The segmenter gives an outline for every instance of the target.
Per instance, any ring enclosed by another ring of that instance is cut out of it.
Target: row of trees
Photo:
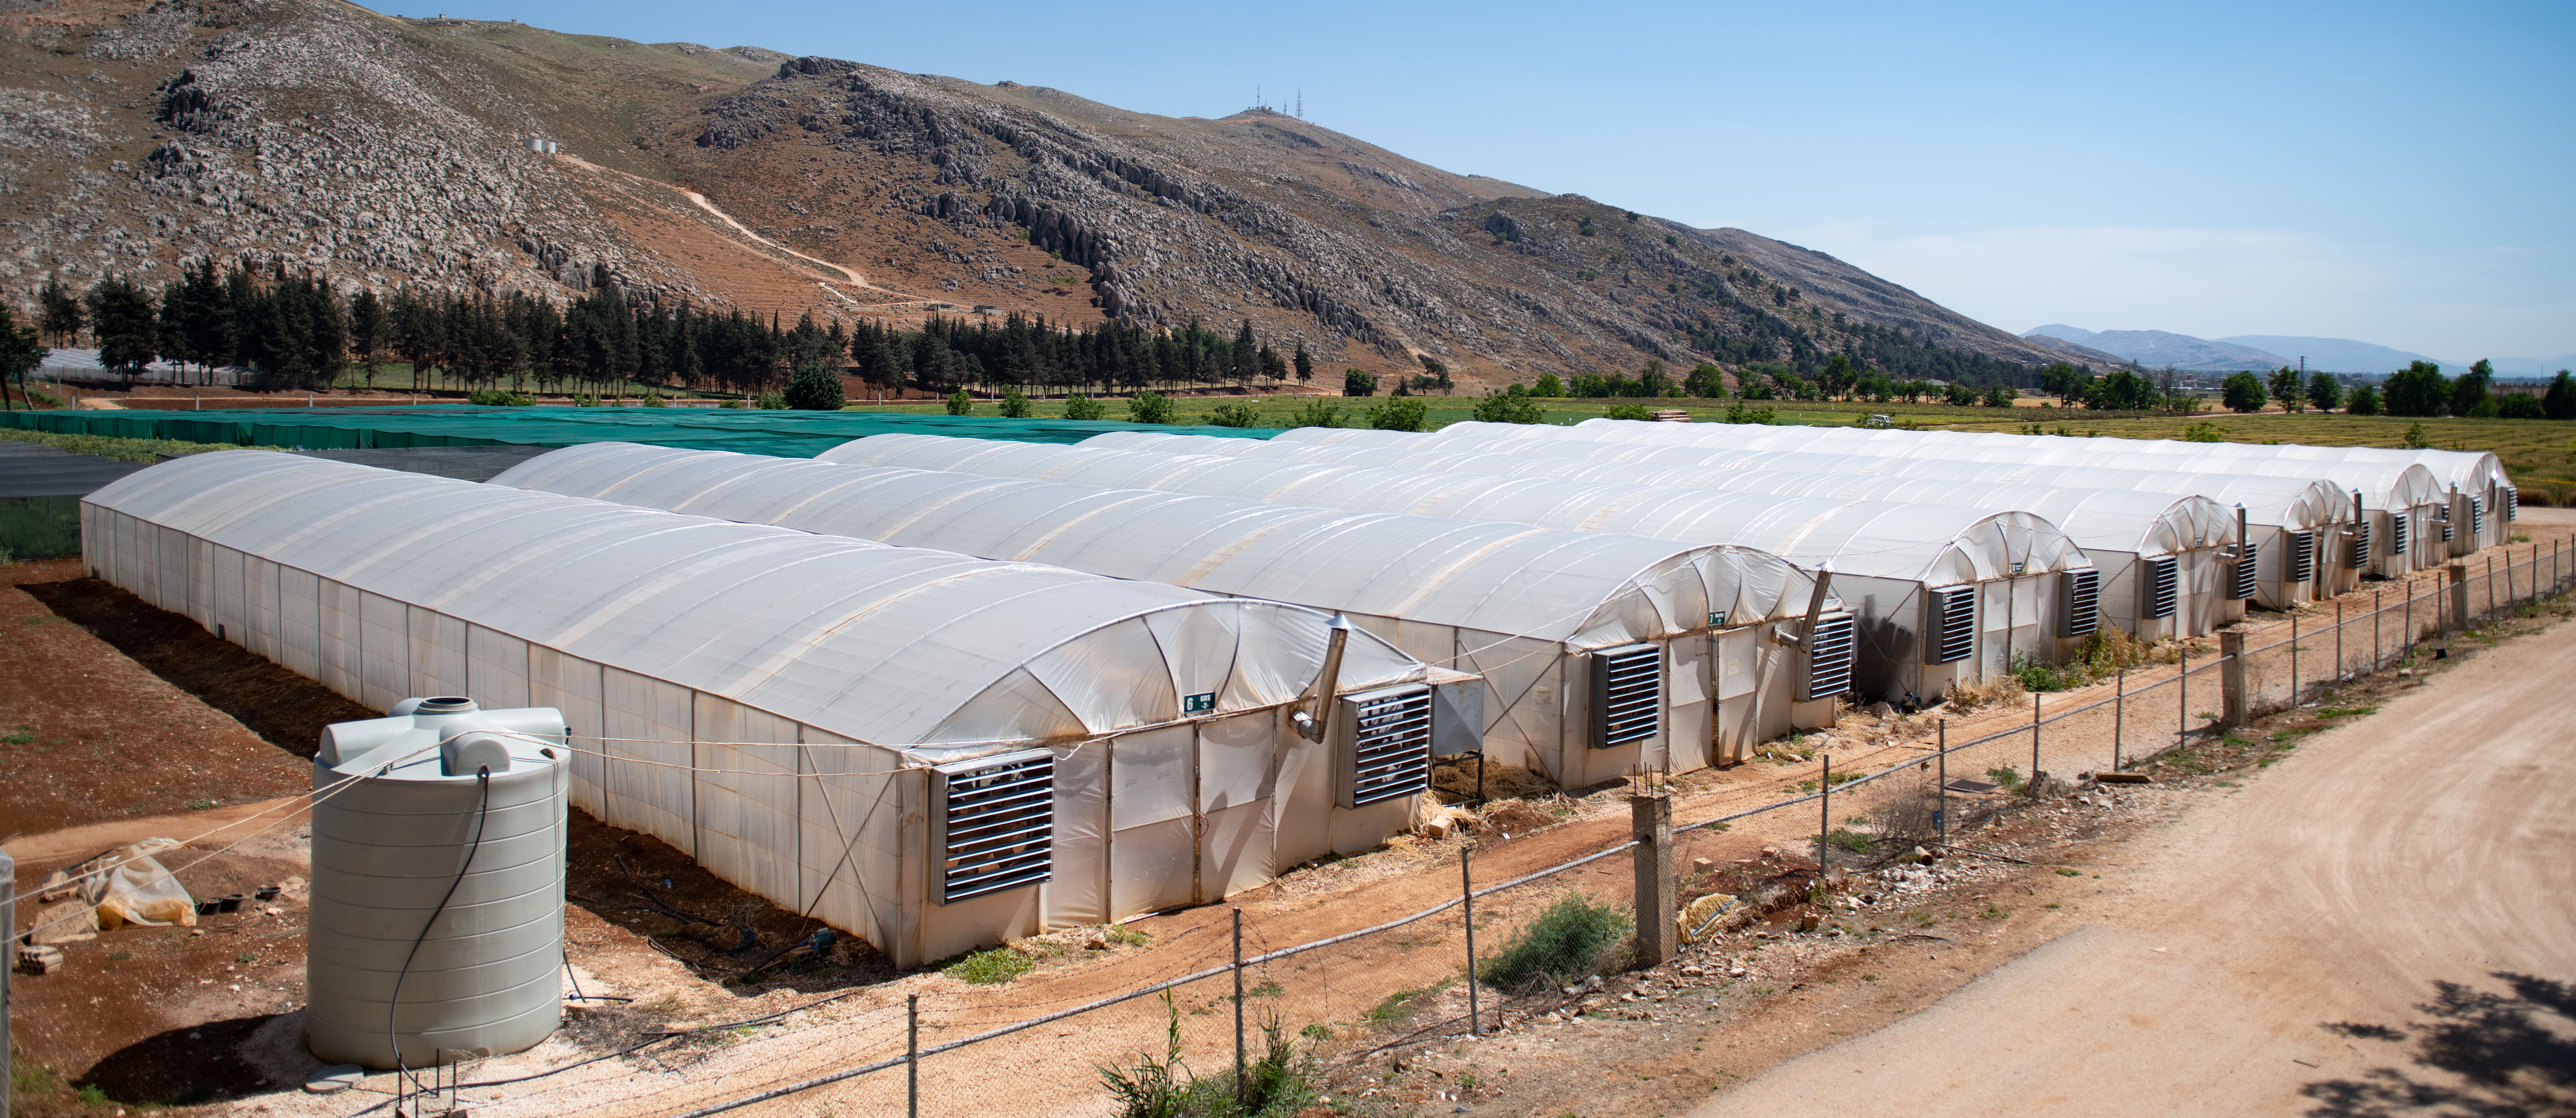
[[[2576,420],[2576,388],[2569,371],[2561,370],[2541,395],[2510,394],[2499,397],[2494,391],[2492,363],[2481,359],[2459,378],[2448,378],[2435,363],[2415,361],[2377,386],[2365,384],[2346,390],[2335,378],[2319,370],[2302,379],[2297,369],[2285,367],[2260,375],[2248,370],[2232,374],[2222,382],[2221,401],[2233,412],[2254,413],[2277,401],[2287,412],[2344,410],[2356,416],[2441,417]]]

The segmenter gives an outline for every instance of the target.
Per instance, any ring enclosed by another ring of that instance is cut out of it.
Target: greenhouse
[[[2095,628],[2098,573],[2080,549],[2045,519],[2026,512],[1989,513],[1947,506],[1805,498],[1443,473],[896,435],[860,440],[817,456],[822,460],[1225,496],[1268,503],[1631,534],[1682,543],[1744,546],[1832,572],[1832,593],[1854,617],[1858,643],[1853,688],[1865,696],[1926,703],[1947,692],[1953,680],[1978,680],[2009,671],[2014,659],[2061,660]]]
[[[1515,477],[1535,477],[1810,497],[1947,505],[1991,511],[2025,511],[2041,515],[2084,549],[2102,575],[2098,603],[2103,617],[2130,633],[2151,639],[2204,634],[2243,615],[2243,600],[2231,597],[2227,572],[2237,531],[2233,511],[2205,497],[2139,491],[1760,469],[1739,469],[1516,454],[1493,450],[1443,450],[1221,439],[1139,432],[1109,434],[1085,441],[1082,446]]]
[[[2245,510],[2248,542],[2256,559],[2253,585],[2232,585],[2227,593],[2273,610],[2315,599],[2319,584],[2341,585],[2351,577],[2338,560],[2350,550],[2331,545],[2347,539],[2352,509],[2351,496],[2328,481],[2264,477],[2230,472],[2192,473],[2104,466],[2042,465],[2005,460],[1876,456],[1848,445],[1828,442],[1822,450],[1762,449],[1609,442],[1544,437],[1499,439],[1488,433],[1493,425],[1459,424],[1434,434],[1301,429],[1287,432],[1254,453],[1274,456],[1297,444],[1345,447],[1409,446],[1465,452],[1493,452],[1542,458],[1635,462],[1732,470],[1781,470],[2021,484],[2048,484],[2203,496]],[[2407,536],[2382,537],[2403,544],[2435,533],[2420,531]],[[1772,437],[1783,433],[1777,428],[1751,428]],[[1818,440],[1805,438],[1790,445],[1813,446]],[[2302,554],[2312,557],[2304,564],[2292,559]]]
[[[83,503],[84,560],[94,574],[377,711],[415,695],[466,695],[489,707],[557,707],[574,742],[574,804],[609,824],[659,837],[740,887],[864,937],[906,968],[1046,928],[1105,921],[1225,897],[1308,859],[1372,848],[1409,825],[1428,775],[1439,691],[1479,691],[1482,683],[1417,661],[1314,610],[1067,571],[714,520],[280,454],[229,451],[171,460],[100,489]],[[1310,707],[1324,732],[1318,743],[1297,732]],[[1300,703],[1321,684],[1340,701]]]
[[[2007,461],[2085,461],[2099,464],[2324,478],[2346,491],[2371,489],[2376,474],[2370,469],[2424,465],[2438,489],[2457,490],[2448,503],[2456,506],[2434,529],[2449,546],[2424,558],[2463,554],[2501,543],[2507,531],[2501,522],[2518,518],[2518,494],[2495,455],[2477,452],[2120,439],[2109,460],[2094,458],[2103,440],[2050,435],[2030,436],[1991,432],[1930,432],[1808,427],[1792,439],[1773,429],[1740,425],[1589,420],[1576,425],[1541,429],[1516,424],[1454,424],[1446,431],[1514,438],[1567,438],[1609,442],[1781,449],[1829,449],[1897,457],[1983,458],[1982,452],[2000,452]],[[2471,526],[2466,533],[2440,528],[2442,523]],[[2053,458],[2060,450],[2079,456],[2073,459]],[[2382,513],[2396,506],[2372,504]]]
[[[1533,768],[1565,787],[1583,787],[1642,767],[1680,772],[1742,759],[1748,745],[1789,731],[1797,685],[1821,685],[1828,701],[1848,675],[1849,644],[1837,644],[1820,670],[1761,634],[1780,621],[1804,625],[1814,587],[1811,573],[1762,552],[1513,525],[1267,505],[1228,498],[614,444],[556,450],[494,480],[496,484],[1068,569],[1335,610],[1422,661],[1485,676],[1481,747],[1492,760]],[[1831,724],[1831,702],[1795,702],[1809,729]],[[1605,702],[1595,689],[1614,676],[1619,697]]]

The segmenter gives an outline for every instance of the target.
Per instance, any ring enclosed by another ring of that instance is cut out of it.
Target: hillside
[[[81,286],[112,271],[159,283],[181,259],[257,257],[326,276],[345,292],[398,285],[570,298],[606,285],[627,295],[781,314],[916,322],[929,313],[1034,312],[1073,326],[1117,317],[1148,327],[1250,319],[1266,340],[1309,345],[1327,366],[1410,371],[1432,356],[1474,383],[1707,360],[1816,362],[1840,350],[1904,376],[1989,379],[2065,355],[1976,322],[1832,258],[1736,229],[1694,229],[1604,203],[1436,169],[1315,124],[1261,109],[1216,119],[1135,114],[1044,87],[978,83],[762,50],[565,35],[507,22],[398,19],[330,0],[210,0],[196,5],[69,0],[43,7],[0,9],[0,185],[16,202],[0,220],[0,286],[21,303],[48,272]]]

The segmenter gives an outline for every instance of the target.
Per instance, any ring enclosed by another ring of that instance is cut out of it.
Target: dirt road
[[[2367,1025],[2417,1036],[2439,981],[2502,992],[2505,972],[2567,983],[2576,973],[2576,761],[2576,734],[2567,724],[2566,665],[2576,654],[2576,626],[2563,626],[2466,665],[2313,742],[2225,799],[2133,846],[2136,865],[2085,907],[2099,918],[1995,970],[1903,1021],[1789,1062],[1694,1111],[1698,1116],[1844,1113],[2157,1115],[2218,1113],[2287,1114],[2372,1091],[2456,1082],[2411,1064],[2406,1052]],[[2381,1067],[2398,1067],[2397,1080],[2368,1078]]]

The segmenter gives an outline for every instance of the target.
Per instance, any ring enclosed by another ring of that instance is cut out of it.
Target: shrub
[[[1426,428],[1428,420],[1427,405],[1417,398],[1398,398],[1368,408],[1370,427],[1375,429],[1420,432]]]
[[[787,410],[789,405],[784,394],[775,390],[762,393],[756,402],[756,407],[761,410]]]
[[[1172,424],[1175,420],[1175,408],[1170,398],[1154,392],[1141,392],[1129,400],[1129,421],[1139,423]]]
[[[1031,410],[1027,397],[1015,387],[1006,388],[1000,404],[999,414],[1004,418],[1024,419],[1029,417]]]
[[[960,386],[946,399],[945,406],[947,414],[954,416],[964,416],[973,414],[973,401],[965,389]]]
[[[2540,397],[2526,394],[2507,395],[2496,402],[2498,417],[2508,419],[2543,419],[2547,416]]]
[[[1522,386],[1516,384],[1503,391],[1490,390],[1473,407],[1473,417],[1476,421],[1521,424],[1537,424],[1543,421],[1543,410]]]
[[[651,408],[662,408],[670,406],[665,398],[657,392],[650,392],[643,399],[640,406]],[[592,406],[596,406],[595,399]]]
[[[1208,422],[1212,425],[1234,428],[1249,428],[1258,426],[1258,415],[1255,408],[1247,404],[1221,404],[1214,409]]]
[[[1064,418],[1075,420],[1099,420],[1105,418],[1105,408],[1095,399],[1082,395],[1073,395],[1068,397],[1064,412]]]
[[[2210,421],[2202,421],[2185,426],[2180,441],[2202,443],[2216,443],[2225,442],[2225,428]]]
[[[1321,399],[1310,399],[1303,403],[1292,413],[1289,426],[1297,427],[1337,428],[1343,426],[1342,408]]]
[[[846,402],[844,386],[839,373],[816,366],[809,366],[799,370],[791,380],[786,390],[786,401],[789,407],[796,410],[823,411],[839,411]]]
[[[2376,416],[2382,414],[2382,406],[2380,397],[2376,388],[2370,385],[2362,385],[2353,389],[2346,397],[2346,409],[2348,414],[2356,416]]]
[[[973,984],[993,985],[1006,983],[1032,969],[1034,963],[1029,957],[1005,947],[967,954],[942,969],[943,975]]]
[[[1377,388],[1377,378],[1362,369],[1346,369],[1343,395],[1348,396],[1373,396]]]
[[[1751,408],[1740,402],[1730,403],[1724,422],[1731,424],[1778,425],[1775,411],[1769,407]]]
[[[1642,404],[1620,404],[1608,407],[1603,413],[1606,419],[1644,421],[1653,419],[1651,410]]]
[[[1596,904],[1579,892],[1561,897],[1511,937],[1500,951],[1485,960],[1480,977],[1487,983],[1506,990],[1528,989],[1544,983],[1564,983],[1607,966],[1611,955],[1623,947],[1633,925],[1629,915],[1609,903]]]
[[[1533,396],[1549,398],[1563,398],[1566,392],[1562,382],[1554,372],[1543,373],[1528,393]]]
[[[1116,1101],[1120,1118],[1288,1118],[1317,1105],[1319,1070],[1311,1051],[1301,1051],[1276,1014],[1265,1014],[1260,1026],[1263,1037],[1260,1055],[1248,1064],[1240,1093],[1231,1067],[1207,1077],[1190,1073],[1181,1054],[1177,1008],[1166,991],[1167,1027],[1163,1053],[1142,1053],[1130,1068],[1098,1067],[1102,1083]]]
[[[468,393],[468,403],[478,406],[497,407],[512,407],[533,406],[536,402],[533,396],[498,390],[475,389]]]

